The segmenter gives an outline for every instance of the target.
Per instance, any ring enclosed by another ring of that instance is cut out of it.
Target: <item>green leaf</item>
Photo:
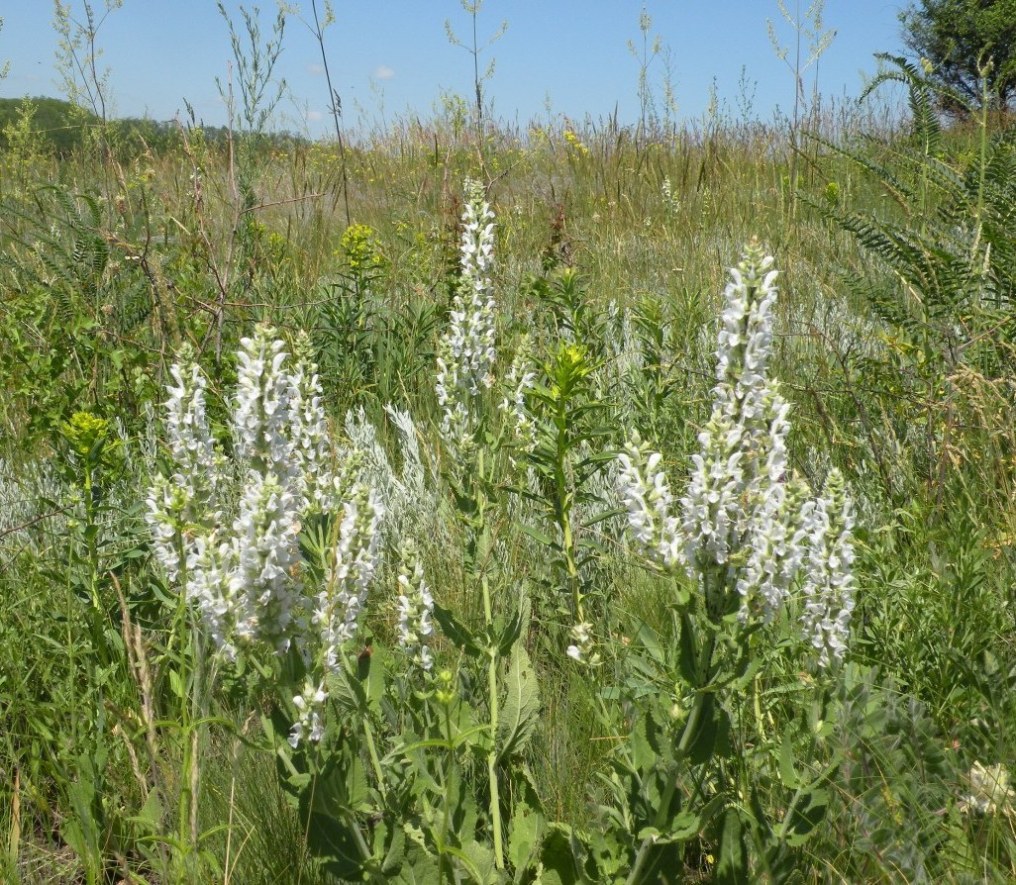
[[[483,653],[482,647],[478,644],[470,630],[458,621],[450,611],[435,603],[433,612],[435,620],[439,623],[445,636],[457,646],[474,655],[479,655]]]
[[[528,536],[544,547],[551,547],[554,543],[550,536],[546,533],[539,530],[538,528],[524,524],[520,524],[519,527],[523,534]],[[536,500],[542,500],[541,497]]]
[[[669,831],[662,837],[661,841],[668,842],[684,842],[694,837],[698,832],[702,824],[702,820],[700,815],[689,810],[685,810],[676,815],[670,823]]]
[[[507,657],[511,652],[513,646],[522,634],[523,630],[531,621],[531,605],[529,595],[524,584],[520,589],[518,607],[516,612],[503,627],[497,640],[499,654]]]
[[[163,820],[164,810],[156,790],[152,790],[149,794],[144,805],[137,815],[129,819],[138,825],[143,834],[158,833]]]
[[[185,698],[186,692],[183,682],[178,670],[172,669],[168,672],[171,691],[176,698],[181,699]]]
[[[783,783],[788,789],[796,790],[800,783],[794,764],[794,759],[793,744],[789,733],[785,735],[780,747],[779,764],[780,777]]]
[[[582,845],[568,825],[554,822],[550,824],[541,847],[540,861],[543,867],[541,882],[545,885],[575,885],[582,881],[580,870],[584,863],[586,853]]]
[[[709,693],[704,700],[699,725],[688,751],[688,758],[693,765],[703,765],[710,762],[718,745],[726,736],[725,732],[729,727],[729,720],[724,712],[717,709],[713,695]]]
[[[647,624],[643,623],[639,629],[637,636],[642,646],[649,654],[653,661],[662,666],[666,666],[666,656],[659,638],[659,634]]]
[[[432,885],[432,883],[440,881],[440,872],[438,860],[421,849],[414,849],[408,853],[397,874],[387,880],[400,885]]]
[[[508,857],[515,872],[515,882],[522,882],[522,876],[529,867],[539,847],[545,823],[543,815],[526,805],[516,805],[508,825]]]
[[[719,857],[714,881],[726,885],[741,885],[747,881],[747,851],[744,843],[742,823],[739,812],[734,808],[727,808],[724,817],[719,852]]]
[[[528,654],[522,645],[517,644],[513,647],[507,679],[507,692],[498,726],[498,763],[511,754],[522,752],[528,743],[537,724],[540,708],[538,685]]]
[[[817,788],[807,792],[801,801],[796,804],[792,813],[786,839],[787,844],[794,847],[801,845],[811,836],[815,829],[824,818],[827,810],[829,796],[825,789]]]
[[[682,612],[681,617],[679,666],[681,675],[688,685],[697,687],[699,683],[697,653],[694,640],[695,635],[694,626],[687,612]]]

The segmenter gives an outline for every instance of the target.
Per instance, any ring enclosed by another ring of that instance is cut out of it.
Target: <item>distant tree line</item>
[[[68,156],[80,147],[87,128],[102,126],[100,119],[90,112],[61,99],[46,97],[33,97],[21,99],[0,98],[0,150],[7,149],[6,129],[18,122],[21,110],[27,101],[35,109],[31,122],[32,129],[38,133],[44,145],[58,156]],[[107,124],[106,138],[117,151],[129,155],[145,149],[158,153],[171,151],[179,147],[182,141],[181,123],[177,121],[159,121],[148,118],[129,117],[112,120]],[[270,133],[258,136],[259,146],[269,149],[307,140],[289,133]],[[225,143],[230,135],[227,127],[201,125],[205,142],[210,144]],[[234,140],[244,137],[234,131]]]

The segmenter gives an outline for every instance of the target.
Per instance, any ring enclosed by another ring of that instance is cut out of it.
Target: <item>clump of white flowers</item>
[[[846,492],[842,475],[835,469],[828,474],[822,496],[805,502],[800,511],[800,527],[794,545],[806,551],[803,569],[805,574],[802,588],[805,607],[801,618],[805,632],[818,652],[820,666],[826,666],[834,660],[842,660],[846,650],[845,642],[854,605],[852,565],[854,557],[852,530],[854,522],[853,505]]]
[[[382,504],[373,490],[362,480],[355,451],[336,453],[325,421],[320,384],[312,364],[302,357],[294,360],[270,327],[260,325],[253,336],[241,339],[235,393],[230,404],[233,459],[227,459],[212,438],[205,406],[207,382],[189,352],[172,369],[165,411],[169,476],[157,476],[149,493],[147,519],[153,535],[155,553],[171,583],[179,582],[188,601],[196,607],[218,649],[228,660],[245,651],[266,648],[280,654],[295,648],[308,670],[308,687],[293,698],[299,717],[290,738],[318,740],[323,730],[319,713],[326,699],[325,677],[339,665],[340,646],[352,637],[372,579],[378,567]],[[305,522],[317,513],[327,516],[333,524],[321,567],[324,577],[320,587],[310,579],[299,541]]]
[[[994,815],[1000,812],[1011,818],[1016,817],[1014,806],[1016,799],[1016,793],[1010,785],[1010,775],[1005,765],[999,764],[985,766],[979,761],[974,763],[966,776],[972,792],[961,800],[959,810],[963,813],[981,815]]]
[[[716,354],[716,382],[710,419],[698,436],[699,445],[677,516],[672,514],[673,494],[660,466],[662,455],[649,451],[636,434],[619,457],[618,488],[634,538],[653,561],[668,569],[682,568],[699,584],[709,616],[715,620],[739,608],[741,618],[770,619],[788,599],[793,579],[803,570],[801,623],[823,666],[843,657],[853,603],[852,546],[853,509],[840,474],[831,470],[822,496],[810,498],[805,483],[791,476],[787,463],[788,405],[767,373],[773,338],[773,308],[777,292],[772,260],[753,245],[732,273],[726,291]]]
[[[450,314],[451,324],[438,345],[436,392],[443,414],[441,433],[446,442],[456,450],[468,449],[477,421],[477,398],[494,384],[493,369],[496,357],[495,342],[495,303],[490,275],[493,263],[494,215],[485,199],[484,188],[478,181],[466,180],[466,203],[462,219],[463,227],[460,248],[460,281]]]
[[[425,671],[432,670],[433,660],[427,642],[433,631],[433,617],[434,599],[424,577],[422,561],[413,542],[407,538],[402,545],[397,581],[399,586],[398,607],[398,632],[400,645],[413,663]]]
[[[169,397],[164,406],[166,443],[172,470],[168,477],[158,476],[148,495],[148,521],[153,533],[154,549],[170,580],[178,579],[184,560],[193,554],[200,530],[214,524],[218,517],[217,487],[220,470],[220,456],[216,449],[209,429],[205,401],[207,383],[186,347],[181,352],[181,362],[172,366],[169,372],[174,382],[166,387]]]
[[[658,469],[662,459],[661,453],[647,453],[638,432],[634,432],[624,451],[618,455],[619,469],[617,481],[619,495],[628,515],[629,526],[637,542],[652,558],[667,569],[673,569],[684,562],[684,551],[681,543],[677,518],[670,514],[673,499],[665,473]]]
[[[593,666],[599,665],[601,661],[600,655],[596,650],[592,624],[586,621],[574,624],[570,631],[570,638],[572,642],[566,649],[567,656],[578,662]]]
[[[500,407],[502,412],[513,428],[516,445],[519,451],[526,453],[532,452],[536,445],[537,431],[537,424],[527,405],[526,397],[536,384],[537,374],[530,359],[528,336],[523,336],[515,358],[504,380],[504,396]]]

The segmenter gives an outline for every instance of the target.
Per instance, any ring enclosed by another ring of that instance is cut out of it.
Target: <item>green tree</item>
[[[948,111],[961,112],[966,105],[979,106],[982,96],[981,77],[985,77],[991,102],[1001,108],[1011,108],[1016,100],[1016,0],[921,0],[911,4],[899,14],[905,44],[922,62],[934,83],[944,88],[943,106]]]

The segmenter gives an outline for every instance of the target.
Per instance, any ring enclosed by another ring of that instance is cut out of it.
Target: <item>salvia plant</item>
[[[340,648],[352,637],[378,562],[382,506],[375,492],[361,480],[355,452],[346,451],[340,464],[325,422],[320,386],[311,364],[293,358],[268,326],[241,340],[231,418],[232,457],[227,457],[213,439],[206,408],[207,382],[189,355],[171,369],[174,380],[165,408],[170,475],[157,477],[149,495],[149,522],[156,540],[155,551],[170,581],[179,582],[187,603],[195,608],[221,656],[232,661],[243,651],[260,650],[295,657],[306,671],[304,687],[291,698],[300,713],[292,728],[291,743],[321,737],[319,710],[327,696],[325,678],[339,667]],[[301,532],[313,524],[317,529],[319,558],[307,563],[301,549]]]
[[[842,478],[833,470],[816,496],[788,464],[789,406],[768,374],[776,287],[772,261],[752,245],[728,285],[718,342],[712,412],[680,496],[672,490],[661,460],[636,434],[618,456],[601,448],[610,431],[581,322],[568,322],[550,357],[540,361],[525,344],[502,380],[497,377],[497,316],[493,288],[494,217],[481,186],[467,182],[459,287],[435,362],[440,450],[427,452],[443,473],[427,472],[409,412],[389,407],[403,445],[401,475],[394,473],[373,427],[361,412],[346,417],[347,439],[335,438],[324,415],[321,386],[303,339],[290,348],[266,325],[242,340],[225,433],[211,426],[208,381],[186,349],[172,369],[164,411],[165,467],[148,494],[148,523],[165,579],[179,594],[179,634],[191,631],[189,734],[214,725],[205,704],[209,679],[226,667],[271,699],[261,739],[244,738],[275,756],[318,862],[341,879],[498,882],[574,881],[647,882],[696,867],[700,840],[719,847],[716,873],[738,882],[755,869],[779,876],[822,815],[825,784],[839,761],[820,746],[832,704],[827,689],[845,653],[852,601],[852,507]],[[541,710],[538,671],[530,658],[532,609],[527,584],[511,573],[497,533],[518,517],[547,557],[567,639],[549,643],[563,668],[598,668],[606,687],[593,690],[604,728],[617,739],[606,758],[595,825],[588,831],[551,820],[542,805],[529,761]],[[622,645],[607,631],[590,561],[605,553],[583,538],[595,485],[612,472],[637,550],[655,578],[672,581],[673,642],[644,625]],[[438,534],[442,558],[456,537],[464,542],[462,588],[480,614],[452,612],[436,598],[430,575]],[[200,741],[190,741],[177,838],[199,847]],[[800,647],[813,649],[809,720],[790,714],[778,668],[808,666]],[[780,625],[795,624],[797,643],[778,641]],[[437,492],[444,481],[456,505],[444,511]],[[371,586],[390,588],[370,606]],[[767,805],[766,790],[790,791]],[[814,759],[795,763],[802,746]]]
[[[688,844],[708,832],[718,845],[715,873],[723,881],[744,881],[750,870],[779,877],[792,867],[793,850],[814,828],[828,800],[824,786],[837,764],[822,747],[824,723],[834,713],[822,689],[844,657],[853,602],[853,508],[840,474],[831,469],[821,493],[815,497],[788,464],[789,405],[768,373],[773,339],[773,308],[777,293],[772,260],[753,244],[732,274],[725,293],[718,339],[711,417],[701,430],[682,494],[675,492],[662,466],[663,454],[651,450],[635,433],[619,456],[618,489],[627,511],[631,535],[646,561],[675,577],[671,606],[679,648],[675,656],[662,647],[658,636],[644,626],[641,639],[646,669],[673,686],[654,707],[645,705],[633,724],[635,739],[617,749],[613,799],[637,849],[622,859],[633,869],[627,881],[641,881],[689,862]],[[802,645],[812,649],[812,722],[803,729],[773,698],[788,690],[762,671],[785,668],[779,657]],[[779,785],[790,791],[780,820],[764,812],[763,794]],[[807,776],[794,763],[794,748],[804,745],[813,755]]]
[[[636,433],[620,455],[619,491],[627,509],[633,537],[652,560],[667,569],[686,572],[710,619],[717,622],[734,613],[742,623],[771,620],[788,603],[794,578],[802,571],[803,627],[823,666],[842,660],[852,607],[853,508],[838,470],[831,470],[822,495],[811,499],[804,481],[791,473],[787,456],[790,408],[767,373],[773,338],[773,307],[777,293],[771,259],[752,246],[727,286],[716,355],[716,382],[710,419],[699,435],[700,451],[694,454],[684,496],[676,500],[661,465],[662,453],[649,452]]]

